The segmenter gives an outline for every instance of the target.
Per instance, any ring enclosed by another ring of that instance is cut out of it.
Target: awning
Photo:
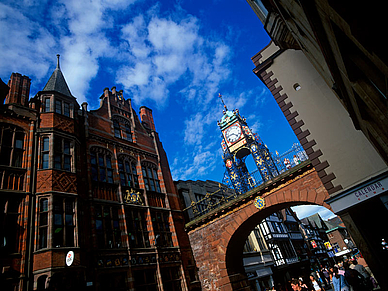
[[[351,250],[347,249],[336,253],[335,252],[335,256],[341,256],[347,253],[351,252]]]

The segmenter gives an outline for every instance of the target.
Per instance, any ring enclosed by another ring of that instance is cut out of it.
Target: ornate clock
[[[239,140],[241,136],[242,132],[241,128],[238,124],[234,124],[225,130],[225,136],[226,140],[230,143],[233,143]]]
[[[249,127],[245,118],[241,117],[238,110],[229,111],[224,103],[224,109],[222,118],[217,122],[223,135],[223,139],[221,143],[223,151],[223,159],[231,182],[237,193],[243,193],[251,189],[256,186],[255,180],[249,172],[245,163],[245,157],[251,154],[258,169],[263,182],[267,181],[278,175],[278,171],[269,151],[261,140],[258,135],[254,134]],[[221,101],[223,101],[220,94]]]

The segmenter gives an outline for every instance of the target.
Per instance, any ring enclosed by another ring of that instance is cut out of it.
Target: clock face
[[[241,134],[241,130],[240,126],[236,125],[232,125],[232,126],[228,128],[225,132],[225,136],[228,142],[233,143],[237,141],[240,138]]]

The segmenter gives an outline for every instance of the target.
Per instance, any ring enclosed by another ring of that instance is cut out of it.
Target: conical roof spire
[[[57,66],[47,83],[42,91],[54,91],[62,94],[66,96],[73,97],[69,89],[65,79],[60,69],[60,64],[59,59],[60,55],[58,53],[57,56]]]
[[[59,59],[60,55],[59,54],[55,55],[57,56],[57,68],[55,68],[60,70],[60,64]]]

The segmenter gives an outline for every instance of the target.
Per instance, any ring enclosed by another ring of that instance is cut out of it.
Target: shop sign
[[[343,196],[337,199],[333,198],[332,202],[328,202],[332,208],[335,213],[344,210],[369,199],[376,196],[380,195],[388,189],[388,178],[373,182],[363,187],[358,188],[356,191],[353,191]]]
[[[325,242],[324,244],[326,248],[326,249],[330,250],[332,248],[330,242]]]

